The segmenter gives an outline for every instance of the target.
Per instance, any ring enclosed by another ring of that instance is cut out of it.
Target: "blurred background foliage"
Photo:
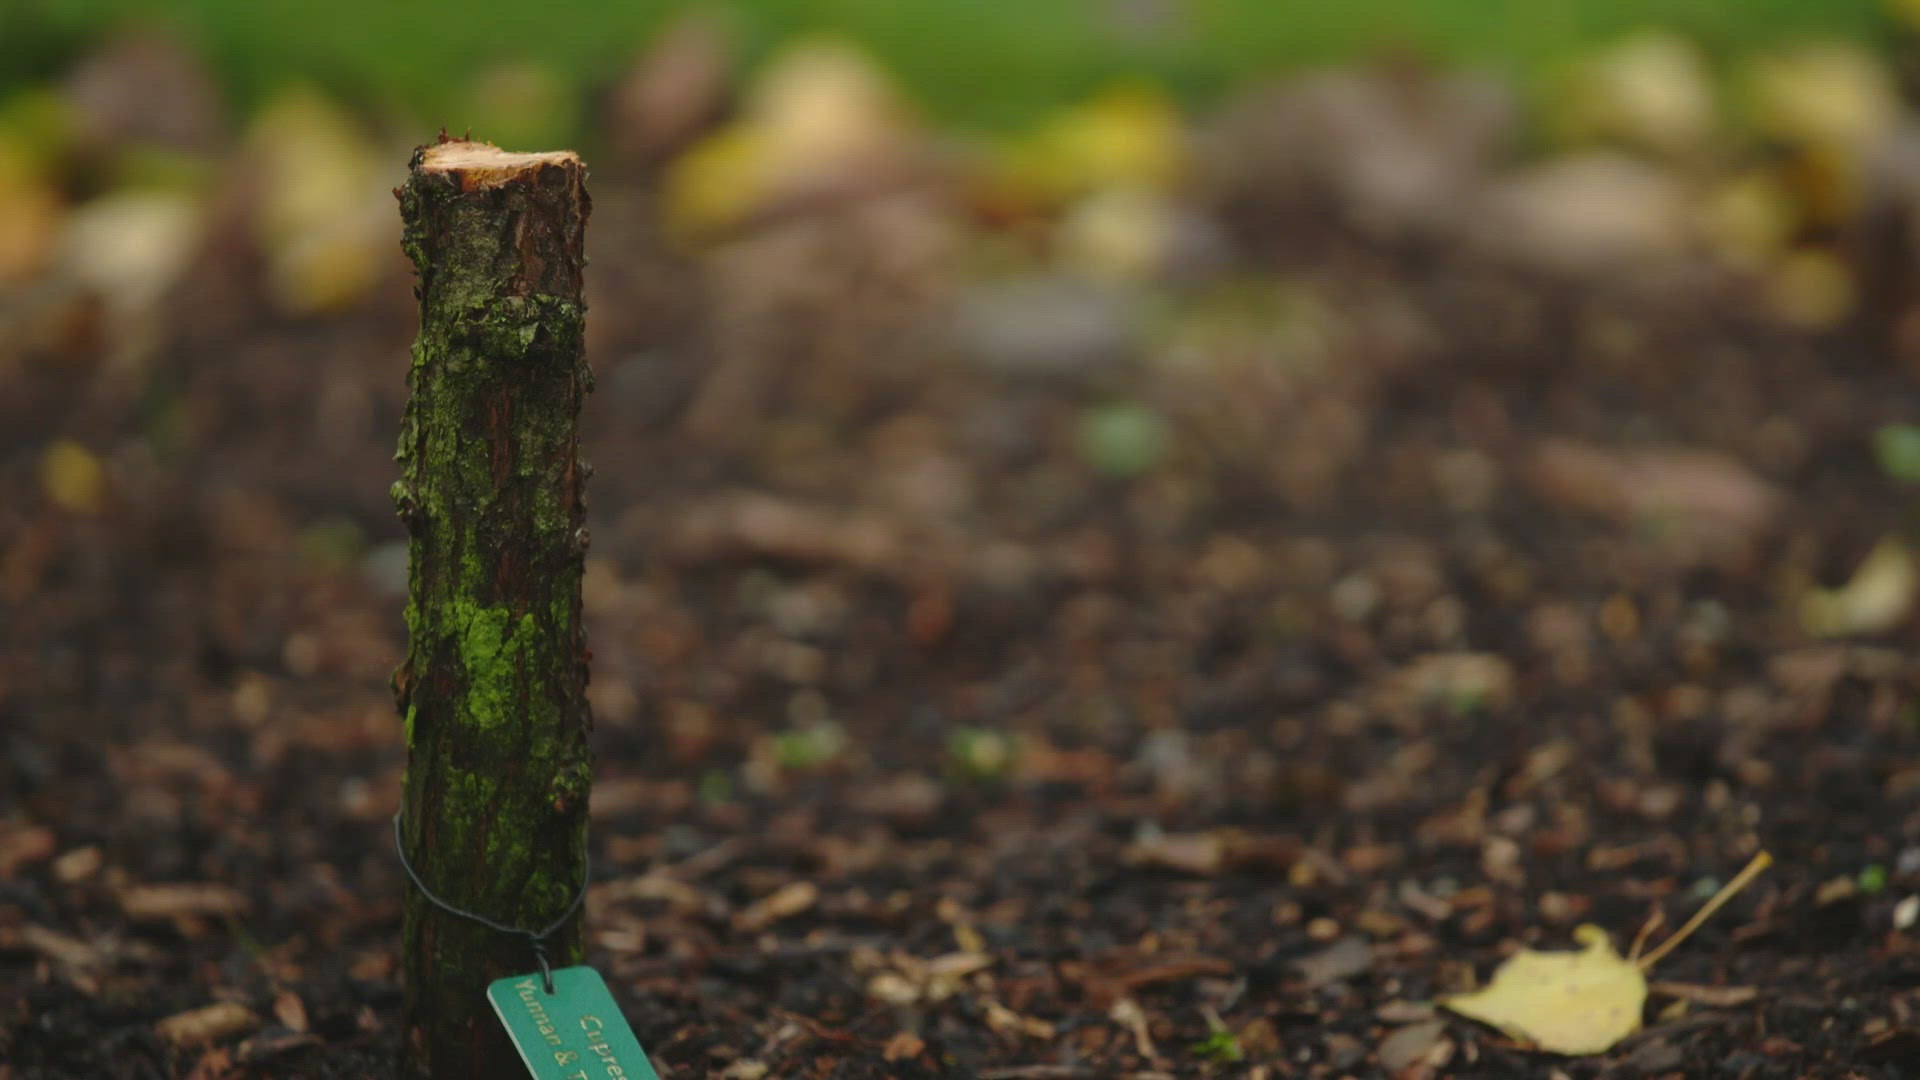
[[[1847,270],[1818,245],[1861,208],[1868,168],[1904,115],[1902,80],[1920,6],[1915,0],[1628,0],[1545,3],[1415,0],[1288,4],[1235,0],[979,0],[758,0],[749,4],[585,1],[563,5],[366,0],[300,5],[227,0],[18,0],[0,7],[0,282],[25,280],[55,262],[95,287],[125,294],[135,280],[165,280],[200,227],[206,192],[222,177],[254,177],[248,212],[283,310],[337,309],[371,288],[390,261],[391,210],[370,196],[390,184],[395,155],[441,127],[515,148],[580,147],[604,177],[657,176],[666,231],[680,242],[716,235],[809,191],[930,170],[957,184],[993,234],[1058,213],[1051,249],[1068,263],[1149,277],[1192,239],[1168,197],[1187,186],[1222,103],[1274,73],[1341,61],[1485,72],[1493,89],[1454,94],[1408,83],[1404,102],[1383,81],[1330,88],[1305,110],[1343,147],[1326,153],[1382,180],[1382,199],[1475,156],[1545,156],[1598,146],[1631,157],[1570,169],[1522,204],[1580,206],[1576,215],[1656,237],[1670,209],[1737,267],[1765,271],[1807,322],[1834,322],[1851,306]],[[147,237],[94,254],[88,236]],[[1606,209],[1631,204],[1624,225]]]
[[[858,42],[899,78],[912,100],[944,120],[1006,126],[1085,96],[1120,69],[1156,81],[1192,102],[1273,67],[1396,51],[1449,61],[1494,62],[1532,79],[1602,40],[1648,26],[1666,26],[1720,58],[1813,35],[1867,42],[1885,40],[1891,29],[1886,5],[1873,0],[1407,0],[1288,3],[1247,0],[756,0],[725,7],[744,60],[756,61],[794,37],[829,33]],[[475,72],[509,60],[535,65],[556,97],[569,98],[616,77],[631,54],[688,4],[657,0],[578,0],[562,5],[494,0],[338,0],[322,5],[229,0],[185,0],[159,5],[131,0],[14,0],[0,7],[0,87],[10,88],[61,70],[102,35],[132,24],[165,28],[208,56],[243,101],[257,101],[291,78],[312,78],[340,93],[404,108],[454,129],[490,120],[487,86],[476,85]]]
[[[1920,232],[1920,126],[1911,121],[1920,0],[1625,0],[1548,3],[1418,0],[1288,4],[1235,0],[762,0],[750,3],[464,3],[453,0],[341,0],[314,6],[219,0],[17,0],[0,7],[0,284],[36,298],[5,313],[17,340],[144,358],[177,329],[161,309],[224,265],[219,304],[293,318],[371,310],[404,283],[390,190],[410,149],[438,128],[519,149],[578,146],[595,166],[597,268],[598,347],[627,356],[670,352],[682,383],[700,382],[689,429],[741,428],[785,359],[709,363],[703,356],[770,352],[735,335],[784,304],[806,309],[818,265],[838,247],[859,248],[873,269],[842,268],[856,293],[872,272],[899,292],[874,303],[979,360],[993,377],[1050,372],[1206,370],[1271,383],[1282,399],[1322,378],[1319,361],[1376,320],[1345,311],[1275,269],[1332,221],[1380,244],[1436,243],[1557,275],[1652,281],[1684,265],[1746,288],[1795,330],[1835,329],[1870,308],[1897,356],[1920,355],[1920,319],[1906,268]],[[1070,442],[1093,473],[1140,477],[1201,436],[1263,444],[1261,411],[1219,424],[1238,407],[1228,394],[1181,422],[1178,403],[1116,379],[1072,421]],[[60,505],[86,505],[108,486],[77,444],[44,453],[44,483]],[[695,307],[671,289],[698,276],[699,332],[622,316]]]

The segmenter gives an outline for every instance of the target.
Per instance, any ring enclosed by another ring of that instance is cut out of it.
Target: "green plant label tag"
[[[586,965],[552,970],[553,993],[547,993],[541,973],[513,976],[494,981],[487,993],[534,1080],[659,1080],[654,1070],[599,973]]]

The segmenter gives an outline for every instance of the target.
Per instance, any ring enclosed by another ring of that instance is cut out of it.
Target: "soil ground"
[[[895,279],[833,262],[764,310],[730,311],[723,266],[634,257],[652,243],[617,191],[596,193],[590,575],[596,739],[590,950],[664,1077],[1900,1077],[1920,1074],[1920,944],[1908,899],[1920,890],[1920,744],[1910,623],[1903,615],[1836,637],[1810,633],[1804,595],[1846,581],[1879,542],[1912,525],[1914,497],[1875,462],[1875,428],[1920,416],[1920,392],[1866,326],[1811,335],[1772,319],[1745,291],[1712,279],[1560,274],[1445,245],[1383,239],[1333,222],[1255,251],[1249,266],[1323,314],[1280,321],[1320,343],[1296,369],[1241,365],[1206,375],[1108,362],[1008,373],[928,342],[948,300],[894,296]],[[172,302],[138,380],[77,323],[15,359],[1,412],[8,506],[0,511],[0,1078],[387,1076],[398,1047],[400,871],[388,837],[404,755],[386,681],[404,649],[388,483],[413,315],[403,276],[352,315],[289,321],[254,305],[246,259],[214,252]],[[1658,967],[1645,1030],[1600,1058],[1554,1059],[1430,1005],[1481,980],[1518,944],[1561,949],[1590,921],[1624,947],[1654,911],[1674,927],[1761,848],[1777,864]],[[62,433],[112,447],[112,494],[90,513],[38,498],[41,446]],[[783,223],[739,265],[814,259],[855,222]],[[1141,429],[1134,400],[1168,420]]]

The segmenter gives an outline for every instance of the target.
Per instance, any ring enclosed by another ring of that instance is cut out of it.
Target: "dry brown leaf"
[[[1388,1034],[1377,1047],[1376,1055],[1381,1065],[1391,1072],[1397,1073],[1424,1058],[1444,1036],[1446,1025],[1442,1020],[1429,1020],[1401,1027]]]
[[[614,953],[629,954],[638,954],[644,952],[648,940],[643,926],[637,925],[633,927],[600,930],[595,935],[595,940],[600,947]]]
[[[1365,972],[1372,965],[1374,958],[1373,950],[1365,940],[1357,937],[1347,937],[1319,952],[1297,959],[1290,965],[1304,977],[1309,988],[1314,988]]]
[[[1224,838],[1215,833],[1177,834],[1145,837],[1131,843],[1123,854],[1123,860],[1128,866],[1170,870],[1202,876],[1211,876],[1220,872],[1226,863],[1227,844]]]
[[[92,876],[99,871],[104,861],[101,849],[92,844],[62,853],[54,860],[53,867],[55,878],[63,884],[71,885]]]
[[[52,831],[42,826],[29,826],[0,833],[0,879],[12,877],[23,865],[44,860],[52,856],[57,849],[57,840]]]
[[[874,976],[868,983],[868,995],[892,1004],[909,1004],[922,1001],[941,1002],[957,993],[967,977],[991,966],[994,958],[982,952],[957,951],[927,960],[902,952],[895,952],[884,959],[889,968]],[[875,953],[869,961],[875,965],[884,961]]]
[[[1653,992],[1692,1003],[1713,1007],[1731,1007],[1748,1003],[1758,997],[1758,989],[1750,986],[1710,986],[1667,981],[1653,981],[1648,988]]]
[[[993,963],[993,957],[983,952],[967,951],[957,951],[934,958],[926,964],[926,971],[929,978],[956,980],[990,967]]]
[[[709,896],[698,888],[664,872],[653,871],[646,874],[617,880],[594,888],[591,899],[598,903],[615,903],[648,900],[665,902],[677,914],[691,914],[703,912],[709,907]]]
[[[191,1069],[184,1076],[184,1080],[225,1080],[232,1075],[233,1067],[233,1054],[225,1047],[211,1049],[202,1054]]]
[[[806,911],[818,902],[819,890],[811,881],[800,880],[788,883],[740,912],[733,918],[736,929],[748,932],[764,929],[774,923]]]
[[[845,566],[883,576],[900,571],[914,553],[914,543],[890,521],[872,514],[836,512],[831,509],[757,494],[724,496],[678,514],[673,534],[665,550],[670,557],[694,563],[747,557],[786,559],[812,564]]]
[[[231,1002],[221,1002],[179,1013],[156,1022],[154,1028],[157,1034],[175,1046],[201,1045],[224,1039],[259,1026],[259,1018],[243,1005]]]
[[[1679,448],[1653,449],[1612,449],[1565,440],[1549,440],[1537,448],[1530,466],[1530,480],[1542,496],[1569,508],[1652,529],[1681,531],[1680,539],[1738,540],[1751,535],[1772,520],[1782,500],[1778,490],[1731,457],[1709,451]]]
[[[886,1062],[892,1064],[918,1057],[924,1052],[926,1045],[923,1039],[912,1032],[903,1030],[897,1033],[887,1042],[883,1051],[883,1057]]]
[[[986,1008],[987,1025],[998,1034],[1011,1038],[1027,1037],[1040,1040],[1049,1040],[1055,1037],[1055,1026],[1045,1021],[1020,1015],[996,1002],[988,1002]]]
[[[1486,196],[1484,241],[1530,264],[1564,270],[1594,272],[1676,258],[1686,253],[1692,219],[1685,188],[1672,173],[1619,152],[1589,151],[1553,159],[1500,180]]]
[[[1125,969],[1097,973],[1074,967],[1063,967],[1063,973],[1082,983],[1088,994],[1097,1001],[1117,1001],[1144,987],[1201,976],[1230,976],[1235,969],[1233,964],[1225,959],[1205,956],[1180,956],[1167,958]]]
[[[76,972],[87,972],[105,965],[109,959],[106,954],[92,944],[45,927],[30,923],[21,927],[18,932],[20,944]]]
[[[295,1032],[306,1032],[309,1028],[309,1019],[304,1004],[298,994],[290,990],[279,992],[274,1001],[273,1010],[275,1016],[283,1026]]]
[[[140,920],[157,920],[181,917],[224,917],[241,915],[251,907],[247,896],[229,887],[210,883],[179,883],[133,886],[124,891],[120,897],[122,908],[129,918]]]
[[[271,1029],[244,1039],[233,1051],[233,1057],[236,1063],[258,1067],[268,1060],[291,1051],[319,1045],[321,1040],[310,1032]]]
[[[868,996],[885,1004],[898,1006],[911,1005],[921,999],[921,989],[899,972],[883,971],[872,977],[867,985]]]
[[[1133,1034],[1138,1051],[1142,1057],[1152,1060],[1158,1056],[1150,1033],[1148,1019],[1139,1004],[1132,997],[1123,997],[1114,1003],[1109,1012],[1110,1019],[1124,1026]]]

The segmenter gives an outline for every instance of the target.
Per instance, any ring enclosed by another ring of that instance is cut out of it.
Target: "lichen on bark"
[[[587,664],[579,595],[586,533],[576,423],[592,379],[583,350],[582,245],[588,206],[582,162],[570,153],[512,156],[484,144],[445,140],[416,152],[400,195],[405,250],[418,270],[421,328],[413,353],[393,497],[410,535],[409,652],[394,680],[408,743],[402,842],[415,870],[438,897],[502,923],[537,930],[562,913],[581,884],[586,851],[588,753]],[[442,911],[409,888],[403,935],[411,1070],[434,1076],[511,1077],[524,1071],[483,995],[491,980],[536,969],[528,941]],[[579,919],[573,918],[547,942],[555,966],[580,960]]]

